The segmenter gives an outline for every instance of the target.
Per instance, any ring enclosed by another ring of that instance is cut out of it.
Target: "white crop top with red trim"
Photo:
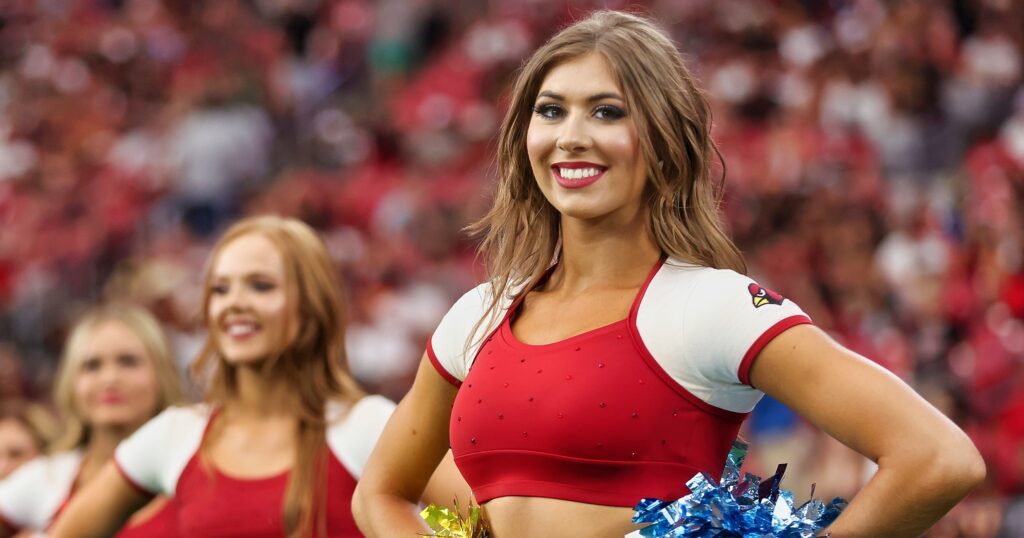
[[[761,286],[748,277],[730,270],[701,267],[669,258],[657,269],[641,296],[634,329],[659,366],[687,391],[711,406],[737,413],[749,413],[764,394],[749,384],[749,373],[756,356],[770,340],[792,325],[811,322],[797,304]],[[465,352],[468,336],[489,303],[491,285],[484,283],[464,294],[443,318],[428,344],[428,355],[441,375],[457,386],[465,379],[484,339],[498,327],[512,303],[512,299],[504,298],[497,316],[480,325],[469,349]]]
[[[79,449],[50,456],[41,456],[25,464],[0,483],[0,519],[14,530],[19,529],[43,530],[49,526],[54,516],[66,501],[70,495],[81,464],[82,454]]]
[[[206,405],[169,408],[143,426],[118,446],[114,458],[117,467],[133,485],[153,495],[161,494],[173,497],[182,473],[199,448],[212,414],[211,406]],[[326,433],[328,446],[335,457],[354,478],[358,479],[381,433],[395,406],[393,402],[381,396],[362,397],[342,419],[331,419],[342,416],[347,407],[342,404],[330,401],[327,411],[329,425]]]

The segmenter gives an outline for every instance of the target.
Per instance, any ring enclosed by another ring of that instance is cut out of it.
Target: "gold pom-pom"
[[[468,517],[463,517],[457,498],[453,499],[454,510],[432,504],[422,510],[420,514],[434,533],[426,536],[442,538],[490,538],[490,532],[484,517],[483,508],[470,501]]]

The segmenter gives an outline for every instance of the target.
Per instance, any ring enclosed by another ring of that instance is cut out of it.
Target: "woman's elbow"
[[[958,498],[962,498],[985,480],[987,471],[985,462],[978,450],[965,434],[958,432],[957,438],[952,442],[948,443],[930,457],[925,464],[932,472],[928,473],[934,482],[934,487]]]
[[[955,478],[957,482],[964,490],[965,494],[969,492],[979,485],[985,480],[987,473],[985,461],[974,445],[970,444],[968,448],[958,459],[960,460],[954,473]]]
[[[370,519],[366,509],[368,505],[367,498],[368,494],[367,489],[363,482],[358,482],[353,494],[351,507],[354,519],[357,525],[364,534],[368,533],[370,529],[369,521]]]

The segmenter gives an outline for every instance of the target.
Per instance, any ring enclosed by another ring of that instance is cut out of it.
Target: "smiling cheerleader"
[[[348,373],[344,352],[345,307],[335,269],[325,246],[312,229],[298,220],[256,216],[231,226],[214,247],[205,277],[204,314],[209,337],[195,368],[208,382],[207,405],[168,409],[119,446],[112,463],[72,502],[54,530],[53,537],[105,536],[129,514],[157,494],[172,497],[180,536],[227,537],[361,537],[352,517],[351,497],[366,461],[395,405],[381,396],[366,396]],[[432,490],[434,501],[447,502],[465,486],[451,465],[443,466]]]
[[[431,338],[413,386],[392,417],[364,473],[355,504],[360,527],[371,537],[411,537],[428,530],[412,506],[449,445],[497,537],[616,537],[635,531],[633,508],[643,497],[671,501],[689,493],[686,483],[701,471],[718,481],[743,420],[767,393],[850,447],[878,463],[878,472],[831,527],[834,536],[918,536],[980,481],[985,473],[981,457],[966,435],[895,376],[834,342],[793,302],[744,276],[745,263],[719,221],[720,186],[710,174],[717,149],[710,137],[710,108],[672,42],[651,22],[629,14],[600,11],[558,33],[527,60],[515,82],[498,143],[498,184],[492,209],[473,229],[485,233],[480,251],[489,262],[490,280],[465,294],[445,316]]]

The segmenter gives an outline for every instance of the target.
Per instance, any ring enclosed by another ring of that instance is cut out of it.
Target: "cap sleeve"
[[[128,483],[145,495],[173,495],[179,477],[188,462],[198,449],[210,417],[210,411],[207,406],[170,407],[145,424],[118,445],[114,457],[114,463]]]
[[[383,396],[373,395],[364,397],[355,404],[345,418],[331,425],[327,432],[327,440],[332,452],[353,477],[359,478],[385,426],[396,406],[393,402]]]
[[[22,529],[42,530],[48,527],[54,515],[68,497],[82,458],[79,451],[72,451],[48,457],[39,457],[22,466],[0,483],[0,522],[15,534]]]
[[[810,319],[796,303],[742,275],[729,270],[706,271],[697,282],[686,308],[682,326],[684,353],[696,358],[697,363],[707,379],[723,383],[737,383],[750,386],[749,373],[754,362],[762,349],[773,339],[787,329],[797,325],[811,323]]]
[[[454,385],[458,387],[465,378],[478,350],[484,338],[494,330],[500,322],[507,307],[506,301],[499,305],[499,311],[477,326],[491,300],[491,284],[485,283],[470,290],[457,301],[443,318],[428,342],[427,353],[429,359],[440,375]],[[476,328],[472,341],[469,335]]]

